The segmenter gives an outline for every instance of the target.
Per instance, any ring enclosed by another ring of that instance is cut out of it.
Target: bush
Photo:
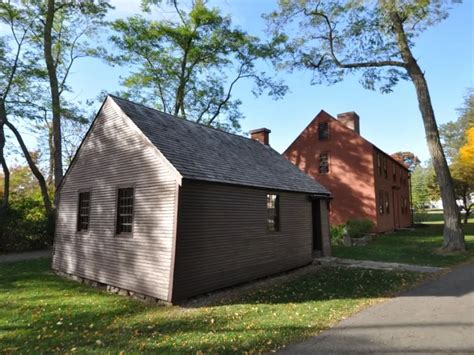
[[[428,214],[425,208],[422,209],[415,209],[415,212],[413,218],[415,223],[419,224],[424,222],[428,220]]]
[[[371,231],[374,225],[372,221],[368,219],[360,218],[362,219],[352,219],[347,221],[346,225],[347,231],[350,237],[354,238],[358,238],[362,237]]]
[[[331,243],[334,245],[339,245],[343,244],[343,238],[346,233],[347,233],[345,224],[340,224],[342,225],[338,225],[332,226],[330,228],[330,233]]]
[[[13,196],[9,209],[0,213],[0,253],[11,252],[17,252],[31,250],[43,249],[52,245],[54,230],[53,232],[54,224],[53,219],[49,218],[45,215],[43,205],[41,201],[31,196]]]

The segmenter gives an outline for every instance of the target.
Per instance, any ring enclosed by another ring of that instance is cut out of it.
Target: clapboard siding
[[[236,284],[301,266],[310,262],[312,257],[312,219],[311,204],[306,193],[276,192],[280,194],[280,213],[281,219],[279,232],[267,232],[266,217],[267,219],[266,198],[268,190],[229,185],[184,180],[180,191],[173,291],[173,300],[180,300],[198,294]]]
[[[53,268],[65,272],[162,299],[168,301],[175,229],[178,184],[175,174],[156,149],[143,138],[141,134],[121,112],[114,102],[108,99],[105,103],[77,156],[61,187],[53,261]],[[135,194],[133,236],[115,236],[116,197],[117,187],[134,186]],[[76,232],[78,197],[78,190],[89,189],[91,192],[89,232],[85,233]]]

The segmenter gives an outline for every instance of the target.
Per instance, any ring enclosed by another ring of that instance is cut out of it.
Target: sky
[[[386,152],[391,153],[398,151],[413,151],[423,162],[429,158],[421,116],[419,111],[413,84],[409,82],[403,82],[397,85],[392,93],[387,94],[366,90],[359,83],[357,77],[348,76],[341,82],[332,86],[320,85],[314,86],[310,85],[311,73],[307,72],[280,73],[291,91],[282,99],[276,101],[267,96],[254,97],[250,90],[251,86],[245,83],[236,88],[234,95],[243,101],[241,109],[245,117],[241,122],[243,132],[258,128],[265,127],[271,129],[270,146],[282,153],[321,109],[335,116],[340,112],[354,111],[359,114],[361,135]],[[414,52],[418,62],[425,73],[428,83],[438,124],[457,119],[457,109],[462,105],[467,89],[473,87],[474,61],[474,0],[466,0],[463,4],[457,6],[452,10],[448,19],[429,29],[417,39]],[[83,59],[75,68],[70,77],[70,84],[74,89],[74,97],[81,101],[96,97],[102,90],[113,92],[120,89],[119,79],[128,73],[128,68],[113,67],[96,59]],[[265,23],[260,14],[269,12],[276,8],[276,0],[212,0],[211,4],[219,6],[224,14],[229,14],[234,24],[254,35],[264,36]],[[109,15],[110,19],[125,17],[140,12],[140,0],[111,0],[116,9]],[[266,70],[273,71],[272,67],[268,66]]]

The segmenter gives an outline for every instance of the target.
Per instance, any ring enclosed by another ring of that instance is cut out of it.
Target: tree
[[[412,204],[415,210],[424,210],[426,206],[430,201],[430,196],[428,184],[429,175],[429,170],[421,166],[416,166],[411,176],[412,196]]]
[[[423,31],[446,18],[449,10],[448,2],[441,0],[424,1],[404,0],[381,0],[372,2],[355,0],[339,1],[304,0],[279,0],[279,10],[267,15],[273,34],[281,36],[285,30],[288,40],[286,65],[291,69],[308,69],[314,71],[315,75],[314,83],[326,82],[331,84],[342,80],[346,74],[358,71],[361,75],[361,82],[364,87],[370,89],[380,88],[381,92],[390,92],[401,79],[409,79],[414,85],[425,130],[427,142],[442,197],[444,212],[444,239],[443,248],[447,250],[465,250],[464,234],[459,220],[453,182],[442,147],[427,82],[421,68],[413,54],[414,40]]]
[[[37,42],[44,54],[49,83],[52,118],[52,124],[50,130],[52,137],[52,150],[54,169],[54,182],[57,189],[63,175],[63,164],[61,118],[68,109],[63,108],[64,104],[63,92],[68,91],[67,79],[73,65],[78,58],[95,55],[96,50],[90,47],[88,42],[84,40],[84,37],[96,35],[98,30],[104,25],[104,16],[111,7],[106,0],[78,2],[72,1],[47,0],[45,4],[43,1],[35,2],[37,12],[42,14],[41,21],[37,22],[37,33],[42,35]]]
[[[0,109],[0,160],[3,170],[3,185],[2,210],[8,209],[10,188],[10,173],[4,156],[5,138],[5,126],[12,130],[20,144],[21,148],[30,167],[37,178],[40,185],[43,198],[44,206],[47,212],[51,212],[51,206],[45,182],[41,173],[37,168],[17,129],[8,118],[12,116],[20,116],[26,113],[27,109],[23,106],[22,98],[26,96],[33,78],[37,77],[39,72],[37,64],[38,58],[25,48],[31,40],[32,35],[31,28],[35,18],[25,7],[17,6],[7,3],[0,3],[0,21],[8,26],[9,34],[0,39],[0,80],[1,86]]]
[[[397,152],[391,155],[391,156],[398,161],[404,164],[410,171],[411,172],[415,171],[416,167],[420,165],[422,163],[419,159],[414,153],[410,152]]]
[[[457,198],[460,203],[460,208],[464,213],[464,224],[468,223],[468,220],[474,208],[474,201],[472,198],[474,195],[474,166],[470,166],[462,163],[464,162],[459,159],[453,163],[450,167],[454,182],[456,195]]]
[[[441,125],[440,128],[440,134],[445,152],[447,157],[452,161],[456,159],[459,153],[460,148],[466,143],[466,130],[472,125],[474,125],[474,89],[470,88],[462,106],[458,109],[459,115],[458,119]]]
[[[259,59],[273,59],[277,53],[278,39],[271,43],[262,43],[256,38],[239,29],[232,27],[231,19],[222,15],[217,8],[209,8],[204,0],[195,0],[188,11],[179,7],[177,1],[170,1],[175,20],[148,20],[139,15],[115,21],[112,26],[116,33],[110,38],[122,54],[110,56],[111,62],[131,66],[135,71],[121,82],[126,90],[125,95],[136,101],[152,105],[166,112],[187,119],[226,130],[239,130],[239,119],[243,116],[239,110],[240,100],[233,98],[233,91],[238,82],[245,79],[253,80],[255,84],[253,92],[257,96],[266,90],[276,98],[281,97],[286,91],[287,87],[273,80],[262,72],[258,72],[256,65]],[[145,5],[150,6],[150,1],[144,1]],[[154,5],[162,1],[151,1]]]
[[[466,137],[466,141],[464,145],[459,149],[459,157],[461,162],[465,167],[466,170],[470,169],[474,169],[474,124],[472,127],[467,130],[465,135]]]

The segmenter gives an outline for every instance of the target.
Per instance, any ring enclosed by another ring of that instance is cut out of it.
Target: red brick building
[[[383,232],[410,226],[412,222],[410,196],[410,175],[406,166],[394,159],[361,136],[359,125],[359,116],[354,112],[339,114],[336,119],[322,110],[286,150],[284,156],[331,191],[333,199],[330,208],[330,220],[333,225],[341,224],[352,218],[369,218],[375,225],[374,231]]]

